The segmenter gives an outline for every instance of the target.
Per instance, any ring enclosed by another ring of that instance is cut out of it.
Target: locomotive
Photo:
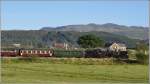
[[[127,51],[116,51],[118,52],[114,51],[111,51],[108,49],[99,48],[99,49],[86,50],[85,53],[84,57],[85,56],[87,58],[110,58],[110,57],[122,59],[128,59],[128,55]]]

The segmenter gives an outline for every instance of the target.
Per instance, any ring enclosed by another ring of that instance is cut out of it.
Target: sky
[[[120,1],[122,0],[118,0],[110,1],[112,0],[103,1],[105,0],[95,1],[46,1],[27,1],[19,1],[15,0],[10,1],[5,0],[7,1],[2,1],[1,6],[1,28],[5,30],[10,30],[14,29],[19,30],[35,30],[39,29],[43,27],[54,27],[67,25],[82,24],[97,23],[95,24],[113,23],[122,25],[133,26],[143,26],[147,27],[149,23],[149,18],[148,13],[149,15],[148,6],[149,8],[148,3],[150,3],[146,0],[141,1],[137,0],[132,0],[134,1],[128,0],[124,1],[126,0]]]

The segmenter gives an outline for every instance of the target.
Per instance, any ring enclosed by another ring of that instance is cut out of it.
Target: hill
[[[119,35],[123,35],[133,39],[138,39],[143,40],[148,39],[148,27],[132,26],[127,26],[121,25],[110,23],[103,24],[99,24],[89,23],[91,24],[83,25],[84,24],[76,25],[72,25],[60,26],[55,28],[51,27],[45,27],[41,28],[41,30],[52,31],[71,31],[84,32],[99,31],[111,33]]]
[[[117,42],[121,42],[127,44],[127,46],[131,48],[131,47],[135,47],[136,43],[139,40],[132,39],[122,35],[119,35],[111,33],[99,31],[82,32],[72,31],[54,31],[38,30],[14,30],[6,31],[6,30],[1,32],[1,42],[2,48],[7,47],[12,47],[12,44],[15,43],[19,43],[23,46],[21,47],[30,48],[46,48],[51,47],[54,42],[59,42],[63,43],[63,42],[67,43],[72,46],[77,47],[79,47],[77,43],[76,42],[79,36],[89,34],[94,34],[103,39],[104,39],[105,42],[113,42],[111,41]]]

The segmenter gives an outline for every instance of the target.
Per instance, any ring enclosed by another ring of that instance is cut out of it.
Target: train
[[[117,51],[119,52],[110,51],[107,49],[102,49],[98,48],[100,49],[83,50],[63,50],[47,49],[18,49],[6,51],[6,50],[4,51],[3,49],[1,52],[1,57],[19,57],[17,56],[24,57],[32,56],[45,57],[64,57],[71,58],[69,57],[82,58],[107,58],[112,57],[117,58],[128,59],[128,55],[127,51]]]

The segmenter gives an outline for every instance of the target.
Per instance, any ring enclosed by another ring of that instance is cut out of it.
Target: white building
[[[112,51],[127,51],[126,46],[125,44],[119,43],[114,43],[110,45],[108,49]]]

